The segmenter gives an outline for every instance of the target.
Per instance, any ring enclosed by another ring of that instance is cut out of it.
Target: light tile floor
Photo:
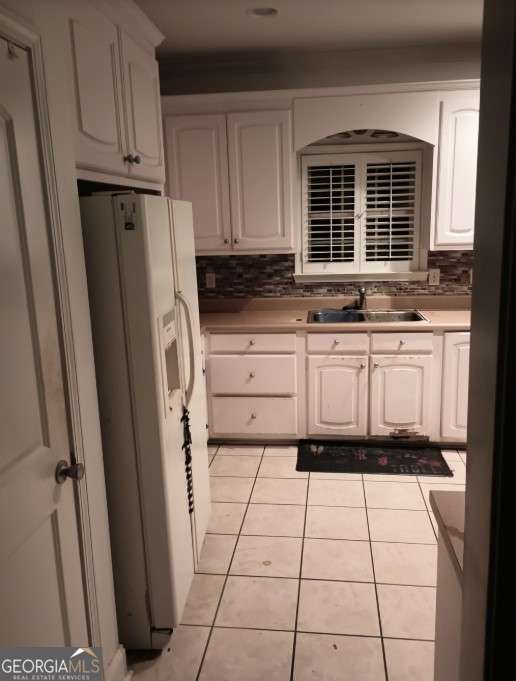
[[[181,626],[173,633],[170,644],[156,660],[135,664],[136,681],[360,681],[432,681],[435,614],[435,591],[437,563],[436,528],[428,499],[430,489],[464,489],[466,454],[454,451],[442,452],[454,472],[454,478],[326,474],[301,474],[295,471],[296,447],[209,447],[213,509],[197,575],[194,579]]]

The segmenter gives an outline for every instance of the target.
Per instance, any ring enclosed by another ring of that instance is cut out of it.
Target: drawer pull
[[[251,420],[255,420],[257,417],[256,413],[252,412],[250,416]]]
[[[401,340],[400,338],[399,343],[400,348],[405,345],[406,341],[402,339]]]
[[[250,379],[255,378],[255,372],[250,372],[249,375],[249,377],[252,378]]]
[[[373,368],[379,368],[379,363],[375,362],[373,365]]]
[[[366,366],[365,363],[361,363],[360,366],[360,368],[361,370],[365,369]]]
[[[250,339],[249,341],[249,345],[254,346],[256,342],[254,339]]]
[[[340,344],[340,340],[336,339],[334,339],[333,344],[336,345]]]

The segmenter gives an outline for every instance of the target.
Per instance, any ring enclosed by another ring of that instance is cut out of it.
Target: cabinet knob
[[[136,154],[134,157],[134,163],[139,165],[140,163],[141,165],[142,160],[140,155]]]
[[[256,413],[252,412],[250,416],[251,420],[255,420],[257,417]]]
[[[224,239],[224,244],[229,244],[229,239],[227,238]]]
[[[378,368],[379,366],[379,365],[376,361],[373,365],[373,368]]]
[[[403,347],[401,346],[405,345],[406,341],[402,339],[400,339],[399,342],[400,347]]]
[[[249,341],[249,345],[254,346],[256,342],[254,339],[250,339]]]
[[[135,157],[130,153],[123,157],[123,159],[124,161],[129,163],[132,164],[135,162]]]
[[[365,369],[366,365],[365,363],[361,363],[360,365],[360,369],[362,370]]]
[[[336,345],[340,344],[340,340],[338,339],[334,339],[333,344]]]
[[[237,244],[239,243],[239,239],[238,238],[234,238],[233,242],[235,243],[233,244]]]
[[[254,378],[255,376],[255,372],[250,372],[249,375],[250,378]]]

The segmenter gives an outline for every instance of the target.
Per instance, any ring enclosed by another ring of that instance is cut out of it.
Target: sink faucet
[[[363,310],[367,309],[367,295],[365,287],[360,287],[358,290],[359,297],[358,300],[358,309]]]
[[[363,310],[367,309],[367,295],[365,287],[360,287],[358,290],[358,298],[352,303],[343,307],[342,310],[351,309]]]

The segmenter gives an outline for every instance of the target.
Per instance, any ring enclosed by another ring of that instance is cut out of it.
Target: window
[[[304,156],[302,160],[303,184],[303,274],[368,274],[375,275],[412,272],[419,268],[421,174],[422,151],[395,151],[382,153],[348,153]]]

